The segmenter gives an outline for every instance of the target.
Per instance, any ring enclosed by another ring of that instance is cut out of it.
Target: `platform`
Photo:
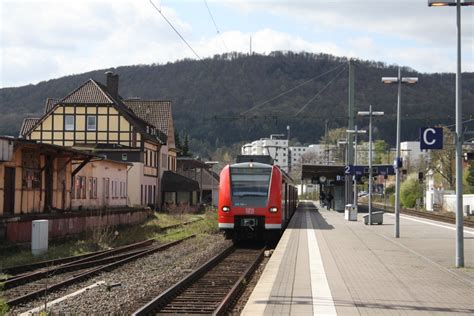
[[[455,269],[455,229],[453,225],[402,215],[400,225],[400,239],[393,238],[394,216],[385,213],[384,224],[369,226],[362,224],[362,214],[358,214],[358,221],[344,221],[344,214],[325,210],[317,211],[313,203],[303,202],[299,207],[282,237],[241,315],[359,315],[363,314],[382,315],[424,315],[443,314],[474,315],[474,230],[465,228],[464,233],[465,269]]]

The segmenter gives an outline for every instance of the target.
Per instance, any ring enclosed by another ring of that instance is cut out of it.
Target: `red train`
[[[218,221],[220,230],[225,232],[226,238],[236,241],[250,239],[257,240],[269,240],[278,238],[286,227],[296,208],[297,200],[297,190],[290,177],[277,166],[258,162],[243,162],[229,165],[221,171],[218,210]]]

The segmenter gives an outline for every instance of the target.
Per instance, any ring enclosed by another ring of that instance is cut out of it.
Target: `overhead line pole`
[[[348,129],[353,131],[354,127],[354,116],[355,112],[354,101],[354,93],[355,95],[354,86],[354,62],[351,58],[349,61],[349,76],[348,99]],[[355,160],[354,156],[353,143],[354,135],[351,133],[349,133],[347,139],[347,164],[349,165],[353,164]],[[350,177],[346,176],[345,185],[345,198],[346,204],[353,204],[356,202],[354,201],[351,203],[352,195],[352,183]]]

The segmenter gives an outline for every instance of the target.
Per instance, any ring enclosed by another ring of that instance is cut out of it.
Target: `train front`
[[[279,169],[271,165],[253,162],[245,162],[226,166],[222,171],[220,177],[220,189],[219,194],[218,217],[219,226],[220,230],[225,232],[226,238],[237,240],[258,239],[256,240],[270,239],[279,236],[282,227],[281,192],[282,175]]]

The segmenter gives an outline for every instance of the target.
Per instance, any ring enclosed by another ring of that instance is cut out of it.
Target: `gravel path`
[[[193,238],[169,249],[137,260],[120,267],[110,272],[104,272],[93,278],[48,295],[48,302],[100,281],[104,281],[108,284],[121,284],[108,290],[106,286],[99,286],[72,298],[68,299],[49,308],[49,312],[53,314],[94,314],[98,315],[109,314],[130,314],[146,302],[153,298],[212,257],[232,244],[220,235],[207,235]],[[18,307],[10,311],[14,314],[27,311],[44,303],[44,297]]]

